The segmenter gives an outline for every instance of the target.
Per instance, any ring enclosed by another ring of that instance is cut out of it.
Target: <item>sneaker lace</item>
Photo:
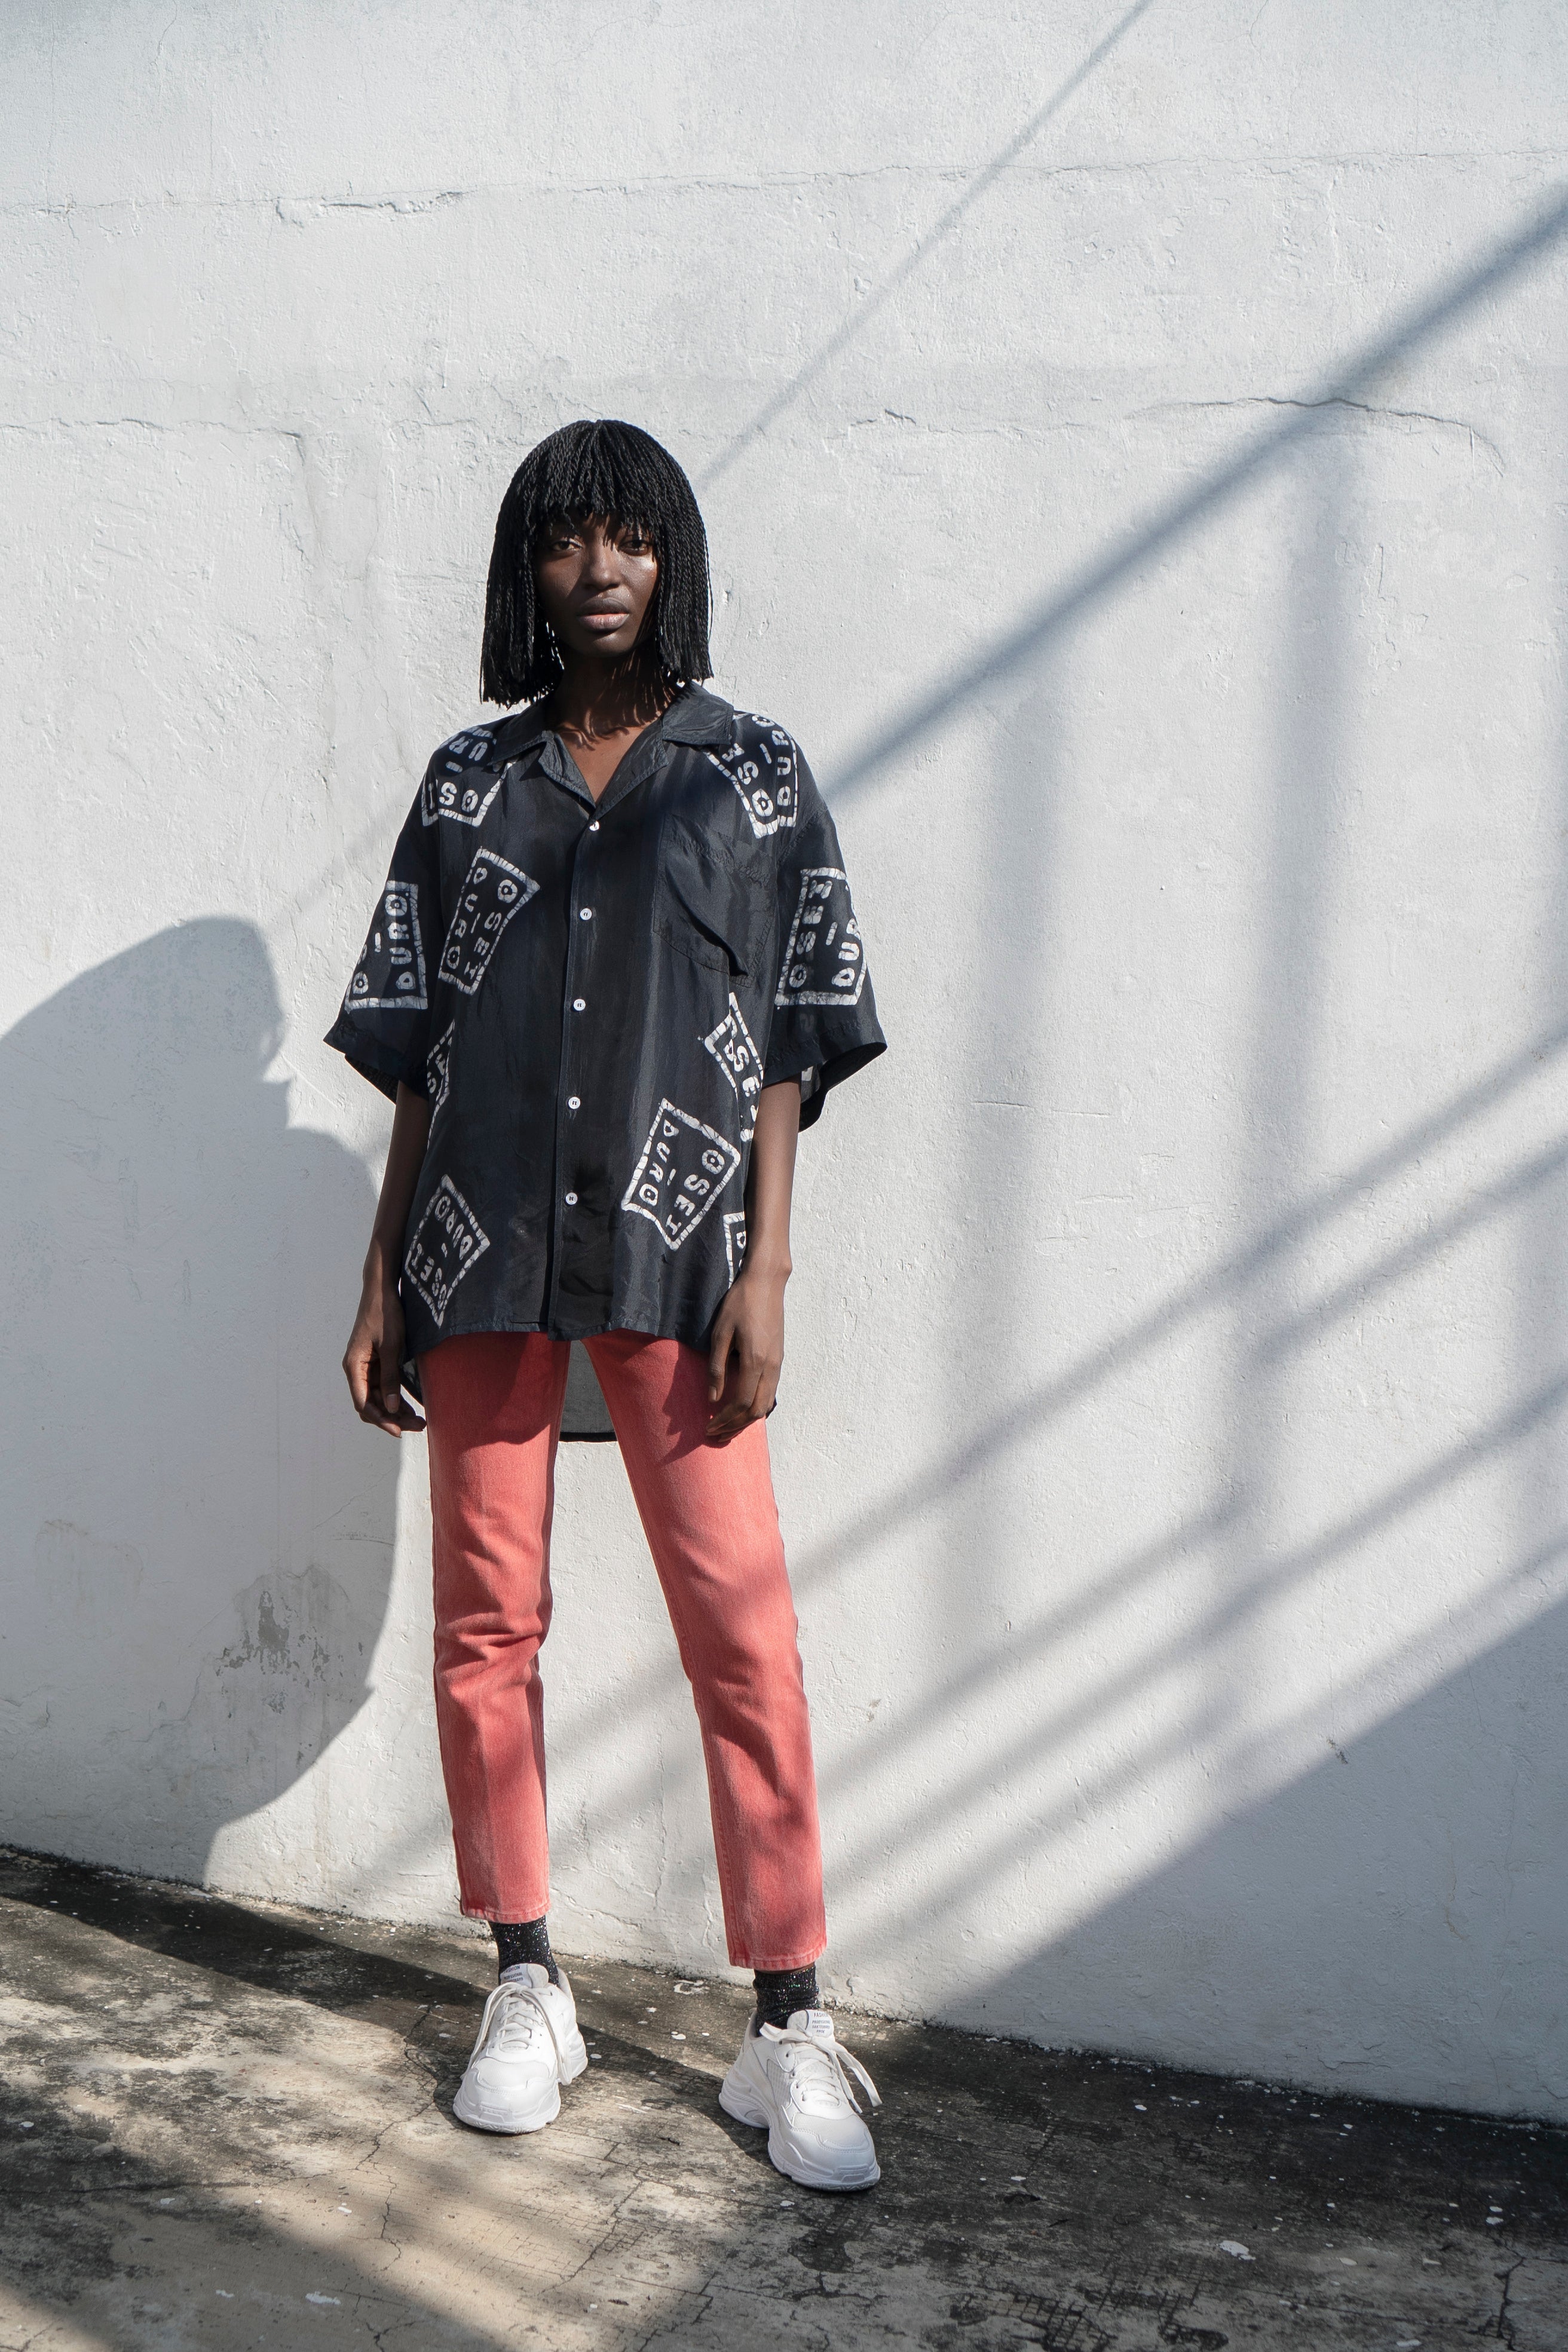
[[[863,2109],[847,2075],[852,2073],[867,2091],[872,2109],[879,2108],[881,2100],[873,2080],[862,2063],[833,2037],[821,2037],[798,2028],[763,2024],[759,2031],[764,2038],[789,2047],[791,2084],[804,2110],[824,2115],[841,2113],[847,2102],[858,2115]]]
[[[542,2029],[559,2054],[559,2044],[550,2015],[535,1988],[503,1981],[489,1995],[474,2049],[474,2056],[486,2050],[497,2054],[521,2055],[540,2042]]]

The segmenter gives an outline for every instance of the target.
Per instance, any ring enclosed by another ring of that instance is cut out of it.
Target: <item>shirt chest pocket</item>
[[[716,971],[742,976],[756,969],[763,952],[768,908],[762,885],[729,864],[710,845],[681,828],[669,831],[662,844],[655,888],[653,927],[656,935],[692,962]]]

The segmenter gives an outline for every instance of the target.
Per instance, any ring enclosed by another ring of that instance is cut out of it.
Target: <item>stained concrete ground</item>
[[[714,2095],[747,2011],[741,1990],[584,1958],[574,1969],[593,2063],[545,2133],[502,2140],[464,2131],[450,2108],[492,1972],[480,1942],[225,1898],[0,1850],[0,1954],[5,2056],[0,2124],[0,2344],[15,2352],[161,2347],[550,2347],[550,2352],[791,2352],[921,2346],[934,2352],[1154,2352],[1158,2347],[1442,2347],[1498,2342],[1528,2352],[1568,2348],[1568,2133],[1297,2093],[854,2015],[839,2024],[882,2088],[880,2186],[848,2199],[795,2189],[769,2168],[762,2137],[724,2118]]]

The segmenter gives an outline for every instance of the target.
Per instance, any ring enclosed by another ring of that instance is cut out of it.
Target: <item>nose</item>
[[[584,546],[584,561],[581,576],[584,584],[597,587],[613,585],[619,577],[615,550],[607,535],[595,528],[586,535]]]

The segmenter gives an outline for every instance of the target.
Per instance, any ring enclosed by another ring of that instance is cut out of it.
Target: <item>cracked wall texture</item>
[[[837,1099],[803,1150],[789,1360],[773,1446],[818,1732],[837,1987],[869,2004],[1180,2063],[1514,2113],[1568,2114],[1561,2016],[1568,1328],[1568,694],[1562,666],[1565,20],[1550,5],[1231,5],[762,11],[732,5],[144,5],[6,13],[0,420],[10,577],[2,601],[14,879],[5,958],[6,1598],[0,1617],[0,1832],[39,1848],[395,1918],[447,1918],[454,1902],[430,1713],[425,1465],[352,1422],[338,1373],[387,1124],[383,1106],[320,1046],[424,757],[473,715],[480,596],[496,503],[523,450],[575,414],[627,414],[667,438],[698,481],[713,542],[719,687],[792,727],[836,802],[894,1051]],[[584,1448],[563,1466],[550,1690],[558,1931],[565,1946],[713,1969],[722,1950],[694,1727],[614,1451]]]

